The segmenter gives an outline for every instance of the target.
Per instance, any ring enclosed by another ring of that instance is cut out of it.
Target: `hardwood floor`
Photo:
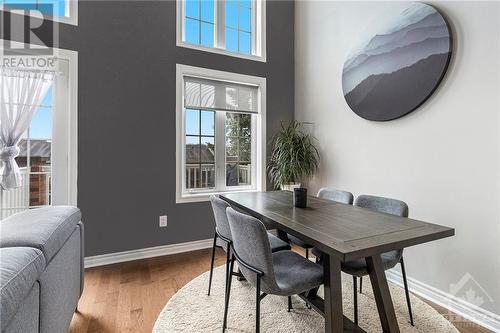
[[[78,312],[74,315],[70,329],[70,333],[99,332],[106,333],[117,332],[150,333],[158,315],[168,301],[178,290],[195,277],[209,269],[211,250],[202,250],[194,252],[148,259],[87,269],[85,273],[85,288],[78,307]],[[456,325],[459,331],[463,333],[485,333],[490,331],[468,321],[459,321]],[[216,265],[222,265],[225,261],[225,254],[219,249],[216,258]],[[441,313],[446,314],[447,310],[433,304],[429,303]]]

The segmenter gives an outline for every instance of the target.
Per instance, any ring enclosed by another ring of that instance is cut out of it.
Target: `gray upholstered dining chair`
[[[404,202],[399,200],[375,196],[365,195],[360,195],[356,200],[355,205],[361,207],[384,213],[395,215],[403,217],[408,217],[409,211],[408,205]],[[366,261],[364,258],[342,263],[342,271],[353,276],[354,318],[354,322],[358,324],[357,284],[357,277],[360,277],[360,294],[362,291],[362,278],[369,274]],[[402,273],[411,326],[414,326],[410,299],[403,257],[403,249],[386,252],[381,255],[382,260],[385,270],[391,269],[399,263],[401,264]]]
[[[266,230],[262,222],[255,218],[238,212],[231,208],[227,208],[227,214],[233,238],[232,249],[232,258],[230,262],[230,273],[233,269],[235,259],[243,275],[256,289],[256,332],[260,332],[260,302],[268,294],[283,296],[288,296],[288,310],[291,310],[291,296],[303,293],[320,286],[323,282],[323,268],[292,251],[283,251],[272,253]],[[227,315],[229,306],[231,279],[229,279],[226,292],[223,332],[227,326]]]
[[[232,241],[231,231],[229,225],[225,209],[231,206],[225,201],[213,195],[210,198],[216,224],[216,228],[214,236],[212,251],[211,264],[209,279],[208,295],[210,295],[212,280],[216,247],[222,248],[226,253],[226,277],[228,271],[230,256],[229,248]],[[290,245],[277,237],[267,232],[267,235],[273,252],[284,250],[290,250]]]
[[[317,197],[341,203],[348,204],[352,205],[354,198],[353,194],[349,192],[335,189],[333,188],[329,188],[323,187],[318,192]],[[292,235],[287,234],[289,241],[294,244],[305,249],[306,253],[306,258],[310,257],[309,256],[309,249],[313,248],[313,245],[308,244],[300,239]],[[315,251],[315,256],[319,251]]]

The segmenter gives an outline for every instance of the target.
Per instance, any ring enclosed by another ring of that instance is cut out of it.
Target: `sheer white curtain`
[[[50,71],[16,69],[12,68],[0,67],[0,188],[6,190],[16,188],[22,186],[22,180],[18,166],[15,160],[19,153],[19,149],[18,145],[24,132],[28,129],[33,116],[36,110],[43,100],[54,78],[54,72]]]

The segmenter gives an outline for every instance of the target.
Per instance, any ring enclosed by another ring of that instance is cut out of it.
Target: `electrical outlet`
[[[168,220],[167,219],[167,215],[164,215],[159,217],[159,226],[162,227],[167,227]]]

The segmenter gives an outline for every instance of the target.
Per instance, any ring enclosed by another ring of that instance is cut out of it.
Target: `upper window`
[[[265,86],[265,79],[229,73],[178,65],[178,96],[181,100],[177,107],[177,154],[177,198],[178,202],[206,199],[208,194],[239,190],[237,191],[262,190],[265,179],[264,150],[265,150],[264,135],[265,112],[263,102]],[[179,69],[185,69],[185,73],[179,73]]]
[[[212,52],[257,60],[265,61],[265,1],[259,0],[178,0],[178,21],[177,42],[179,46],[201,49]]]
[[[54,21],[76,25],[77,25],[77,0],[0,0],[0,9],[15,11],[13,10],[25,10],[38,11],[47,16]]]

